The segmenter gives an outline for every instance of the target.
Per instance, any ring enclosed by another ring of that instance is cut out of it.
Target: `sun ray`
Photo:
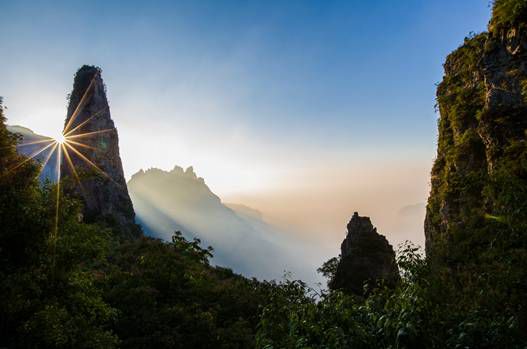
[[[57,173],[56,197],[54,228],[51,233],[52,255],[52,269],[54,274],[55,270],[56,252],[56,245],[58,237],[59,219],[60,197],[61,172],[61,160],[62,156],[61,152],[61,148],[59,145],[58,149],[58,153],[56,165]]]
[[[70,144],[68,143],[70,142],[66,142],[65,145],[67,147],[77,154],[80,158],[97,170],[106,177],[110,179],[112,178],[105,172],[96,165],[78,150]]]
[[[79,146],[85,148],[95,151],[99,151],[101,150],[94,147],[87,145],[83,143],[79,142],[69,139],[67,139],[66,143],[74,144]]]
[[[31,160],[40,154],[47,149],[55,144],[55,142],[54,142],[47,145],[41,149],[35,152],[29,156],[17,165],[9,170],[9,171],[13,171],[15,170],[27,162]]]
[[[55,219],[55,223],[53,232],[52,232],[54,240],[57,238],[58,234],[59,211],[60,203],[60,192],[61,176],[61,172],[62,154],[61,147],[58,147],[58,154],[56,164],[56,170],[57,175],[56,180],[56,196]]]
[[[88,95],[93,87],[95,82],[95,80],[98,75],[98,73],[96,73],[91,80],[90,83],[83,94],[83,95],[80,100],[70,118],[64,129],[64,133],[68,132],[73,123],[87,102],[88,96]]]
[[[65,142],[64,145],[70,149],[76,154],[83,160],[98,171],[106,178],[116,185],[117,186],[122,188],[124,186],[123,185],[117,182],[109,175],[103,170],[101,169],[96,165],[77,149],[72,145],[68,143],[71,143],[69,142]]]
[[[74,132],[82,127],[86,124],[91,120],[110,107],[106,106],[97,112],[81,123],[72,129],[64,133],[64,136],[67,137]]]
[[[49,152],[41,166],[41,172],[42,172],[52,156],[56,150],[59,144],[56,142],[55,142],[52,149]]]
[[[39,144],[51,142],[54,142],[54,139],[52,138],[48,138],[50,139],[47,139],[36,141],[29,142],[17,144],[16,147],[20,147],[25,146]]]
[[[104,133],[111,132],[115,130],[116,129],[110,128],[112,129],[106,129],[95,131],[69,136],[66,138],[69,140],[77,138],[80,138],[94,135]]]
[[[71,158],[65,144],[61,144],[63,154],[74,176],[82,191],[84,191],[84,189],[80,180],[80,178],[71,159]]]

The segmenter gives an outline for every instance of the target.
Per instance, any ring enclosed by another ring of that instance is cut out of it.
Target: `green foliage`
[[[122,243],[119,247],[112,264],[106,287],[107,300],[116,307],[120,313],[115,329],[118,336],[123,339],[122,347],[134,347],[153,346],[159,348],[207,348],[211,347],[240,348],[253,346],[254,334],[259,306],[263,300],[259,283],[233,274],[230,270],[209,267],[207,259],[210,254],[209,250],[200,248],[198,241],[188,242],[177,232],[172,243],[146,238]]]
[[[493,4],[492,19],[490,22],[489,29],[491,31],[501,31],[505,28],[509,28],[518,24],[519,23],[524,23],[527,19],[527,1],[523,0],[495,0]]]
[[[449,330],[464,338],[463,345],[470,347],[491,343],[496,347],[507,347],[497,332],[510,333],[512,338],[524,338],[527,331],[527,284],[527,247],[525,236],[527,225],[527,149],[525,141],[525,76],[521,58],[517,61],[507,57],[509,45],[516,47],[521,42],[527,18],[527,1],[496,0],[493,6],[493,17],[490,23],[490,34],[485,33],[466,39],[464,44],[449,56],[445,65],[445,76],[438,88],[437,97],[440,112],[438,154],[432,172],[432,186],[427,209],[427,250],[432,275],[436,275],[434,288],[441,287],[444,298],[456,306],[459,322]],[[518,97],[518,103],[512,103],[490,98],[500,93]],[[496,80],[501,72],[504,79]]]
[[[226,269],[211,267],[208,262],[211,251],[199,247],[199,241],[188,242],[176,232],[172,243],[146,238],[121,243],[110,230],[77,222],[78,204],[62,197],[57,238],[51,233],[42,249],[33,252],[38,256],[35,263],[3,274],[1,309],[2,322],[8,324],[1,337],[8,341],[1,344],[20,347],[95,348],[128,347],[133,348],[151,346],[158,348],[242,348],[254,346],[254,337],[260,305],[265,301],[266,288],[257,281],[243,278]],[[55,188],[44,188],[43,198],[55,198]]]
[[[283,282],[273,289],[269,303],[264,309],[257,336],[257,347],[262,348],[524,348],[527,342],[522,336],[517,317],[506,311],[498,311],[492,307],[499,307],[501,299],[493,300],[494,304],[480,303],[481,297],[467,305],[467,298],[451,293],[456,287],[453,280],[434,272],[417,248],[407,244],[399,253],[398,263],[403,278],[395,290],[379,287],[366,299],[361,298],[335,291],[316,296],[312,291],[300,282],[290,281]],[[495,285],[473,290],[480,293],[494,291]],[[469,281],[469,276],[465,274],[465,281]]]
[[[324,263],[317,271],[325,277],[328,281],[328,285],[331,283],[335,276],[336,275],[338,266],[340,262],[340,257],[333,257]]]
[[[70,102],[71,100],[70,108],[76,108],[78,103],[81,101],[82,96],[90,84],[92,80],[96,74],[101,74],[101,69],[95,66],[83,65],[75,74],[73,90],[77,93],[69,96]],[[69,112],[68,115],[72,115]]]
[[[212,250],[200,248],[199,241],[188,242],[177,232],[171,243],[145,238],[129,241],[121,241],[109,230],[77,221],[79,205],[62,196],[58,234],[48,234],[45,244],[35,251],[35,262],[20,268],[2,271],[3,281],[0,290],[4,296],[0,302],[3,327],[1,335],[3,345],[22,347],[94,348],[128,347],[133,348],[149,346],[160,348],[242,348],[254,346],[254,337],[260,307],[266,299],[267,287],[254,280],[248,280],[227,269],[211,267],[208,262]],[[45,187],[42,194],[44,205],[54,212],[54,203],[45,201],[55,199],[55,188]]]
[[[42,200],[37,178],[38,168],[36,164],[27,161],[16,153],[16,146],[17,138],[8,132],[5,123],[4,109],[0,99],[0,228],[0,266],[7,269],[18,267],[30,261],[32,251],[39,248],[45,239],[46,231],[46,218],[41,201]],[[23,235],[23,239],[18,238]]]
[[[170,243],[148,238],[121,240],[120,233],[96,224],[81,223],[80,203],[58,192],[58,188],[49,184],[40,187],[37,180],[38,165],[16,154],[16,139],[7,132],[2,107],[0,109],[0,233],[0,347],[17,348],[106,348],[120,347],[137,348],[145,347],[168,348],[241,348],[254,347],[259,311],[268,298],[271,285],[244,278],[227,269],[210,266],[209,261],[213,250],[200,248],[200,240],[186,241],[178,231]],[[56,213],[57,197],[61,199],[57,217]]]
[[[439,133],[437,157],[432,170],[431,179],[432,185],[427,208],[427,252],[431,258],[436,258],[452,265],[462,261],[470,254],[471,242],[477,239],[471,232],[480,229],[484,222],[485,208],[484,189],[489,180],[487,172],[487,158],[483,141],[477,131],[485,105],[485,95],[486,91],[481,66],[481,61],[489,34],[483,33],[466,39],[463,45],[448,56],[445,65],[445,75],[437,90],[437,100],[441,116],[438,127]]]
[[[56,193],[55,188],[47,187],[42,190],[42,211],[49,210],[45,216],[54,218],[48,221],[48,227],[44,231],[44,243],[32,252],[31,263],[26,263],[21,267],[5,271],[2,286],[2,294],[6,296],[0,301],[2,319],[8,326],[2,329],[2,337],[8,340],[4,343],[12,346],[31,347],[35,346],[65,348],[75,347],[94,348],[110,348],[116,346],[118,339],[112,333],[108,326],[116,314],[115,310],[102,299],[102,289],[97,287],[99,273],[106,263],[109,247],[110,232],[100,229],[96,226],[82,224],[77,221],[78,204],[62,197],[58,231],[53,231]],[[26,237],[20,233],[17,238],[22,241]]]

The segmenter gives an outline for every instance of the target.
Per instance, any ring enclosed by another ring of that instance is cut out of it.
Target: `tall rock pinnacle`
[[[359,295],[363,295],[364,291],[363,287],[365,282],[374,282],[382,280],[389,286],[393,286],[399,279],[399,274],[395,258],[394,250],[383,235],[378,234],[376,228],[373,227],[369,217],[360,217],[356,211],[347,226],[348,232],[346,237],[341,245],[341,259],[339,263],[334,277],[329,285],[331,289],[342,289],[347,290]]]
[[[118,229],[124,237],[134,237],[141,234],[140,229],[134,222],[135,214],[128,192],[119,153],[118,134],[111,116],[100,68],[85,65],[78,70],[75,76],[73,90],[70,97],[66,121],[63,133],[68,139],[65,145],[69,156],[65,156],[62,164],[63,176],[69,176],[71,180],[67,190],[76,196],[82,198],[84,205],[84,217],[87,222],[103,221]]]

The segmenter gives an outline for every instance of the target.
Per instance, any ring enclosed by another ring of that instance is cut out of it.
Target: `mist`
[[[272,224],[283,228],[291,234],[297,234],[298,238],[315,243],[334,257],[340,253],[340,245],[346,234],[346,224],[356,210],[362,215],[371,217],[372,222],[396,249],[402,243],[409,241],[416,245],[424,246],[424,231],[425,205],[429,191],[428,175],[432,160],[424,158],[413,160],[394,158],[390,160],[373,157],[368,159],[356,157],[343,165],[326,160],[325,166],[301,167],[286,174],[279,186],[264,191],[226,195],[225,200],[241,202],[251,207],[258,208]]]
[[[267,223],[259,212],[253,208],[238,204],[225,204],[209,189],[204,180],[196,175],[191,167],[185,170],[176,166],[172,171],[153,169],[136,173],[128,183],[129,192],[133,202],[138,221],[147,235],[170,241],[174,232],[180,230],[187,239],[200,238],[203,249],[210,245],[214,248],[212,264],[230,268],[246,276],[266,280],[281,279],[286,275],[292,278],[304,280],[313,286],[324,280],[316,273],[316,269],[324,262],[330,251],[321,248],[311,241],[304,239],[298,234],[292,234]]]

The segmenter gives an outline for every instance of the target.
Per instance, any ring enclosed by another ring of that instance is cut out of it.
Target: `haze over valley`
[[[356,176],[353,184],[343,191],[346,179],[328,172],[312,173],[305,175],[302,183],[309,183],[309,188],[293,183],[280,191],[230,196],[235,203],[228,204],[209,189],[203,178],[197,176],[192,167],[186,169],[176,166],[169,171],[153,168],[133,174],[127,184],[136,214],[136,220],[148,235],[170,241],[173,233],[179,229],[189,239],[199,238],[205,246],[214,246],[214,263],[228,267],[247,276],[263,279],[281,279],[285,274],[305,280],[314,286],[324,281],[315,270],[325,261],[338,252],[337,248],[344,235],[346,218],[351,214],[346,207],[358,207],[359,212],[381,217],[377,222],[378,228],[385,232],[394,247],[407,240],[423,244],[422,224],[425,212],[423,203],[401,207],[400,197],[419,199],[424,193],[415,190],[415,183],[408,180],[417,173],[413,168],[407,168],[397,176],[392,172],[388,178],[372,164],[363,162],[362,172],[369,170],[377,173],[368,173],[362,178]],[[38,161],[43,162],[49,154],[53,156],[42,171],[41,180],[54,182],[56,178],[56,155],[49,148],[37,156]],[[8,129],[23,136],[23,144],[47,139],[26,128],[15,126]],[[39,148],[38,144],[19,147],[20,151],[28,155],[33,154]],[[376,177],[376,183],[386,183],[386,187],[367,185]],[[377,202],[379,198],[384,202],[380,208]],[[267,210],[263,212],[254,207],[263,207]],[[327,182],[319,183],[325,175]],[[268,255],[277,256],[269,261]],[[350,173],[343,169],[342,173]]]

